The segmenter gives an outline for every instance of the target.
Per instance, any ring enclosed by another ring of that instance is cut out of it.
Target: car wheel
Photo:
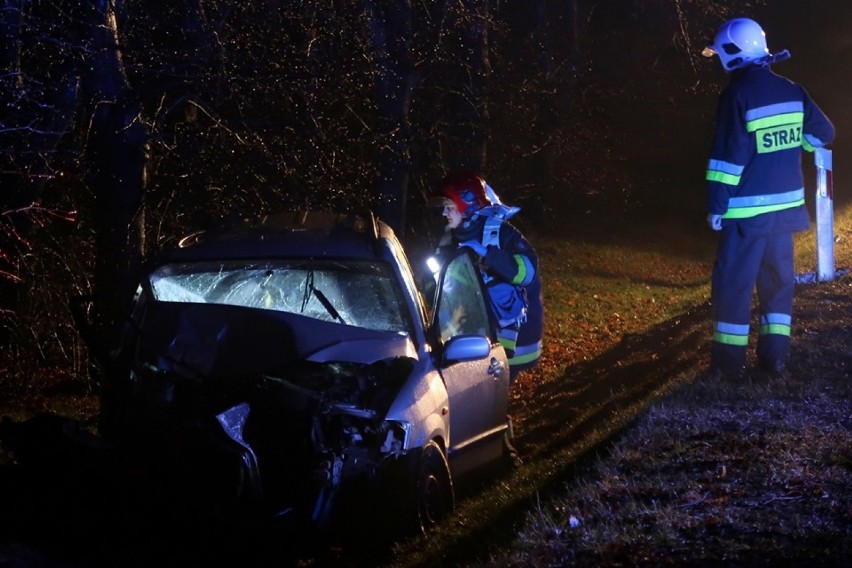
[[[425,531],[434,526],[449,515],[454,507],[454,492],[447,460],[441,448],[434,441],[430,441],[416,456],[412,463],[415,486],[414,497],[415,520],[416,526],[420,531]]]

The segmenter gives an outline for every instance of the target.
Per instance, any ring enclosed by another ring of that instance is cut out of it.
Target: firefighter
[[[439,246],[467,246],[480,257],[482,271],[499,324],[498,337],[509,357],[510,382],[514,382],[520,371],[537,365],[541,355],[543,328],[543,305],[537,255],[527,239],[507,220],[520,210],[503,204],[481,176],[469,171],[462,171],[446,176],[440,186],[440,200],[447,223],[446,231]]]
[[[803,150],[810,151],[832,142],[835,132],[833,125],[802,87],[772,71],[770,64],[790,57],[787,51],[770,55],[763,30],[757,22],[746,18],[737,18],[724,23],[716,34],[712,45],[703,50],[704,57],[717,56],[731,79],[718,101],[714,139],[706,176],[708,184],[707,221],[712,230],[719,232],[718,248],[712,275],[713,336],[710,369],[713,374],[738,375],[745,368],[753,291],[757,290],[760,328],[756,350],[758,367],[773,377],[783,377],[788,356],[795,282],[793,258],[793,234],[809,228],[810,220],[806,207],[801,158]]]

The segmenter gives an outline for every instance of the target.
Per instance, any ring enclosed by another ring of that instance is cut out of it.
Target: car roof
[[[193,233],[180,240],[178,246],[166,252],[157,264],[169,262],[226,259],[276,258],[295,257],[300,258],[311,257],[322,258],[387,259],[387,241],[396,241],[392,229],[368,211],[353,213],[343,213],[301,210],[262,216],[225,223],[213,229]]]

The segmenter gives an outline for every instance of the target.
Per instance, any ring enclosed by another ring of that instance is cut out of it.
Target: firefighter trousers
[[[793,298],[795,287],[793,256],[793,234],[788,232],[765,234],[745,234],[735,222],[722,230],[712,277],[712,300],[714,333],[711,352],[711,368],[726,372],[737,372],[745,366],[750,327],[752,299],[756,286],[760,324],[757,348],[758,365],[766,370],[783,371],[789,350]]]

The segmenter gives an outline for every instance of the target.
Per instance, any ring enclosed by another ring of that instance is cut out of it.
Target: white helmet
[[[708,58],[718,54],[724,70],[729,71],[740,68],[765,58],[769,55],[764,31],[758,23],[748,18],[735,18],[722,25],[716,35],[712,45],[705,48],[701,54]]]

